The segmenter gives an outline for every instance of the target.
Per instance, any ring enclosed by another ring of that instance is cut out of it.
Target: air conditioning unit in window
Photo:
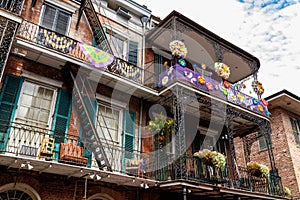
[[[124,9],[126,8],[119,7],[117,11],[117,14],[127,19],[128,21],[131,17],[131,16],[128,10]]]

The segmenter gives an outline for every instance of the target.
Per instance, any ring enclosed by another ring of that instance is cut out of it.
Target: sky
[[[300,97],[300,0],[203,0],[171,0],[135,0],[138,4],[145,5],[151,10],[153,15],[158,16],[162,19],[168,15],[173,10],[177,11],[228,41],[245,50],[259,59],[261,64],[258,75],[258,79],[263,85],[265,92],[262,96],[264,98],[270,95],[285,89]]]

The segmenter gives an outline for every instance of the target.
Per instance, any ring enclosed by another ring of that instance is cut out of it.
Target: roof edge
[[[285,89],[282,90],[271,95],[265,98],[265,100],[268,100],[269,101],[278,97],[281,97],[279,96],[286,94],[284,95],[290,96],[290,97],[295,99],[299,101],[300,103],[300,97],[289,91]]]

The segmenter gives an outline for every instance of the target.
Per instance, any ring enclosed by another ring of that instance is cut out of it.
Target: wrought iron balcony
[[[10,12],[14,13],[18,15],[20,15],[21,11],[23,6],[24,0],[2,0],[0,3],[0,8],[2,8]]]
[[[50,30],[40,26],[24,20],[21,24],[17,32],[16,37],[20,39],[42,47],[55,52],[62,55],[80,62],[92,64],[91,63],[82,51],[80,47],[80,42],[74,39]],[[149,87],[152,87],[153,83],[152,79],[153,73],[139,67],[124,60],[119,58],[115,58],[112,64],[104,68],[108,72],[139,84],[144,84]]]
[[[227,164],[222,170],[216,168],[212,165],[205,164],[201,159],[191,156],[185,156],[180,158],[184,163],[186,173],[182,177],[178,177],[175,170],[178,159],[175,159],[173,154],[166,153],[160,151],[149,153],[143,153],[138,151],[130,150],[124,148],[116,145],[109,141],[103,141],[103,146],[105,150],[113,151],[113,157],[108,157],[113,171],[124,175],[158,181],[181,181],[183,180],[207,184],[214,186],[218,185],[224,187],[250,191],[255,192],[278,195],[278,190],[271,184],[275,177],[271,175],[269,179],[265,178],[255,177],[248,172],[246,168],[239,167],[239,180],[232,180],[229,171],[231,170]],[[33,160],[44,162],[65,164],[93,168],[97,168],[95,159],[91,155],[86,157],[85,148],[81,145],[81,141],[79,137],[54,132],[50,130],[44,129],[38,127],[17,123],[13,123],[10,125],[1,123],[0,127],[1,135],[1,155]]]
[[[160,75],[158,86],[159,88],[165,87],[177,81],[180,81],[184,83],[188,84],[188,87],[194,88],[209,94],[210,95],[215,96],[221,99],[237,105],[243,108],[245,108],[265,116],[269,116],[270,114],[267,107],[267,102],[263,100],[259,100],[259,99],[248,95],[242,92],[241,88],[238,88],[226,81],[223,81],[220,77],[220,80],[215,80],[212,75],[213,72],[203,71],[202,72],[194,71],[186,67],[182,67],[178,64],[175,64]]]

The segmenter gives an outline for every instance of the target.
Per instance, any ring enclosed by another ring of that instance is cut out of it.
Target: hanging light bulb
[[[93,174],[89,176],[91,177],[89,178],[94,179],[95,175],[96,174]]]
[[[27,166],[29,170],[33,169],[34,167],[28,163]]]
[[[97,173],[96,176],[96,178],[98,181],[101,180],[101,175],[100,177]]]

